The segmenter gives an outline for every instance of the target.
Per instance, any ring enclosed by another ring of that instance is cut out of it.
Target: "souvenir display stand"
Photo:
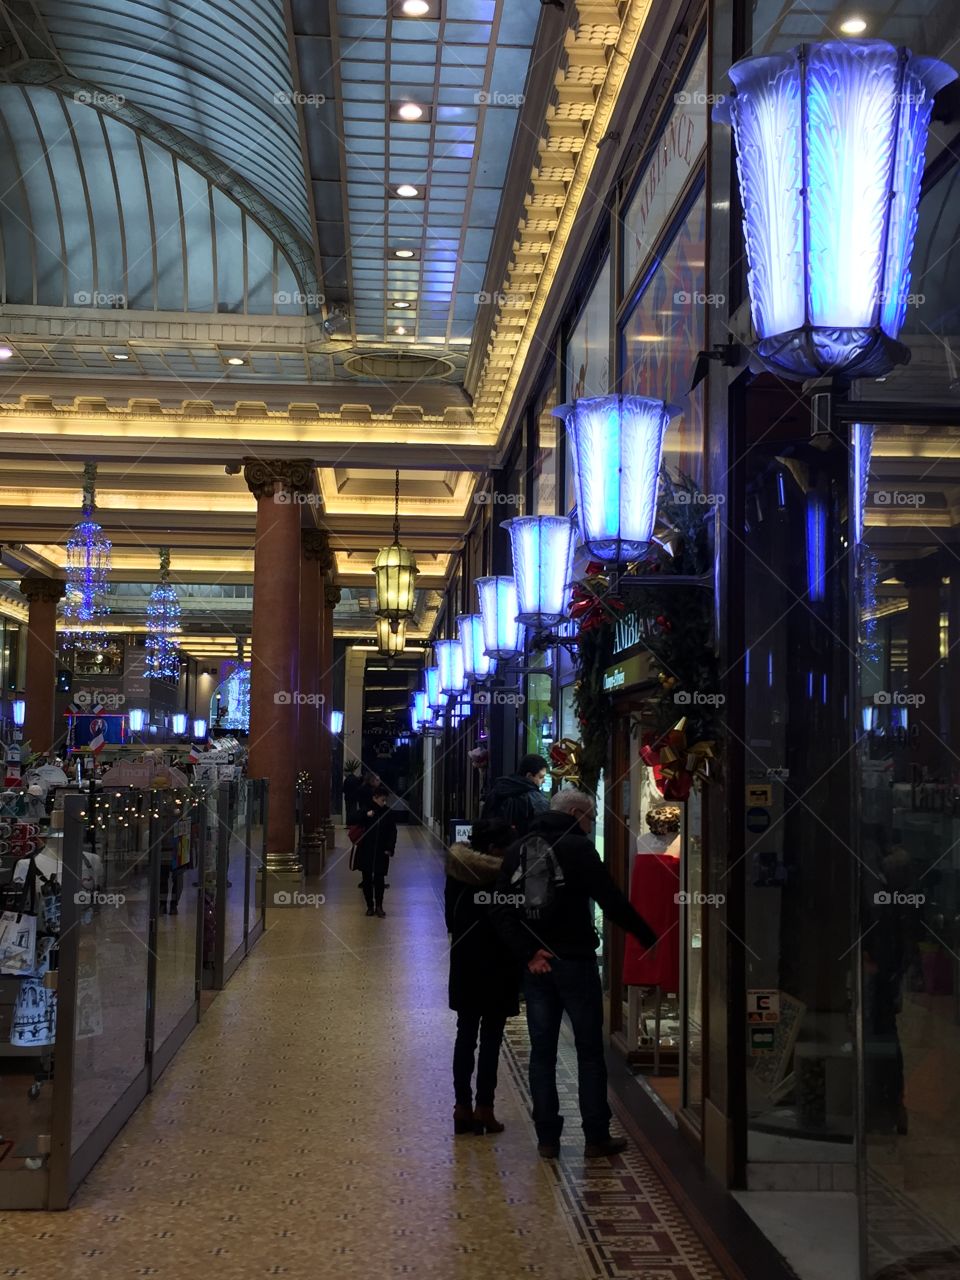
[[[212,904],[212,977],[222,987],[264,929],[262,862],[266,782],[222,783],[213,793],[217,839],[210,848],[206,793],[198,788],[170,787],[160,784],[148,789],[121,784],[76,790],[58,789],[49,833],[0,814],[0,862],[3,915],[0,919],[0,1210],[66,1208],[74,1191],[146,1095],[199,1019],[208,929],[207,903]]]

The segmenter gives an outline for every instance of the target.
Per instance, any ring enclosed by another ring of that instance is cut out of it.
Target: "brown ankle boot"
[[[475,1126],[474,1113],[472,1107],[461,1104],[457,1104],[454,1109],[453,1117],[454,1121],[454,1131],[456,1135],[470,1133],[475,1132]]]
[[[478,1106],[474,1110],[474,1125],[476,1134],[493,1133],[500,1133],[504,1131],[504,1125],[496,1119],[493,1106]]]

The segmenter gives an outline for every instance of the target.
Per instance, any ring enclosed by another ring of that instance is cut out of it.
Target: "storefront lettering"
[[[632,648],[645,643],[652,633],[651,622],[645,617],[636,613],[631,613],[619,618],[616,623],[613,650],[613,655],[619,655]]]

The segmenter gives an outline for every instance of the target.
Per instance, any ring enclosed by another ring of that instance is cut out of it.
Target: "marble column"
[[[341,598],[341,588],[334,583],[326,582],[324,589],[324,605],[321,629],[321,659],[320,663],[321,687],[324,697],[324,711],[320,740],[320,820],[328,850],[334,847],[335,829],[331,814],[332,807],[333,765],[338,759],[337,745],[330,729],[330,714],[334,710],[333,687],[334,657],[334,611]]]
[[[326,698],[322,674],[323,627],[325,614],[324,593],[325,574],[332,568],[333,560],[326,532],[315,528],[303,530],[300,599],[300,682],[301,700],[298,707],[298,772],[308,780],[302,807],[303,821],[302,835],[305,848],[313,852],[318,851],[322,834],[324,772],[322,766],[324,734],[323,725]]]
[[[29,743],[33,752],[44,755],[50,752],[55,742],[54,721],[56,675],[57,667],[56,628],[57,605],[67,591],[65,581],[31,573],[20,581],[20,590],[28,602],[27,638],[25,672],[25,707],[24,741]]]
[[[311,461],[248,460],[243,468],[246,481],[257,502],[251,657],[250,726],[248,775],[269,780],[269,800],[266,848],[268,869],[274,872],[301,873],[296,847],[296,815],[298,672],[301,548],[300,515],[304,497],[315,492],[315,470]]]

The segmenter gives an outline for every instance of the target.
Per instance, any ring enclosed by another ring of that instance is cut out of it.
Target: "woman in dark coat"
[[[362,887],[367,907],[366,915],[384,918],[383,902],[384,884],[390,856],[395,852],[397,837],[397,823],[388,806],[389,794],[385,787],[379,785],[373,789],[369,808],[359,815],[359,822],[364,828],[364,832],[356,848],[355,865],[362,875]]]
[[[489,921],[493,890],[507,848],[514,836],[509,824],[491,819],[474,823],[470,845],[456,844],[449,851],[446,864],[445,913],[450,938],[449,1005],[458,1015],[453,1064],[455,1098],[454,1133],[500,1133],[504,1127],[493,1114],[499,1055],[506,1019],[519,1013],[519,965]],[[472,1080],[478,1041],[476,1107],[473,1100]]]

